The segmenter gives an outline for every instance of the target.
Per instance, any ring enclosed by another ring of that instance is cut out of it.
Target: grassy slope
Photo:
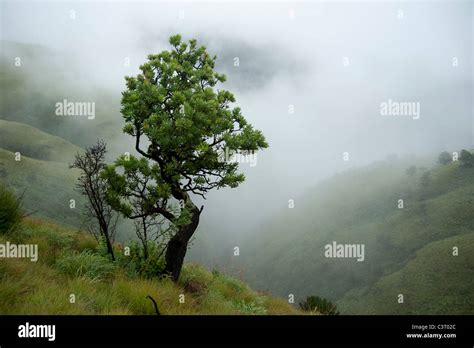
[[[259,278],[248,278],[249,283],[256,288],[268,288],[273,292],[283,296],[292,292],[300,298],[312,294],[321,295],[338,301],[350,290],[369,287],[380,279],[404,268],[410,260],[416,259],[416,253],[428,244],[455,236],[473,232],[474,214],[474,169],[460,169],[457,163],[446,166],[437,166],[432,169],[431,182],[424,188],[420,186],[421,172],[410,178],[404,173],[408,163],[400,162],[395,164],[383,163],[339,175],[324,183],[297,202],[294,210],[282,212],[281,217],[264,228],[263,237],[254,241],[249,245],[246,272],[256,274]],[[324,254],[324,245],[333,241],[340,243],[365,243],[365,262],[356,262],[352,259],[325,259]],[[434,303],[440,303],[449,297],[463,298],[463,286],[458,284],[459,291],[445,292],[431,292],[423,295]],[[466,277],[470,276],[469,264],[460,264],[458,268],[447,271],[447,281],[459,282],[461,278],[455,278],[454,274],[461,273]],[[404,308],[405,313],[434,311],[422,303],[416,303],[422,307]],[[397,209],[398,198],[404,198],[405,208],[401,210]],[[459,307],[452,308],[451,312],[462,312],[467,309],[458,302]],[[353,308],[340,303],[346,309]],[[372,301],[377,301],[376,292]]]
[[[341,310],[347,313],[369,314],[474,314],[474,233],[461,235],[428,244],[416,253],[416,257],[412,260],[401,270],[380,279],[372,286],[351,291],[346,294],[338,303]],[[404,294],[404,303],[398,304],[398,294]],[[456,245],[459,249],[459,256],[453,256],[453,249]]]
[[[68,163],[72,162],[75,154],[81,152],[81,148],[74,145],[59,137],[48,134],[34,127],[25,124],[0,120],[0,148],[13,152],[19,152],[23,155],[32,158],[42,160]]]
[[[35,216],[53,219],[62,223],[79,227],[82,219],[80,212],[84,198],[74,190],[79,172],[68,168],[68,163],[72,162],[76,153],[81,152],[80,148],[59,137],[44,132],[34,127],[22,123],[0,120],[0,182],[16,190],[18,194],[23,194],[23,202],[27,212],[35,212]],[[69,206],[71,198],[76,201],[76,208],[71,210]],[[21,161],[15,161],[15,152],[21,152]]]
[[[22,156],[21,161],[15,161],[15,154],[6,150],[0,149],[0,181],[4,183],[9,187],[14,188],[19,194],[23,193],[23,202],[27,212],[35,212],[35,216],[39,216],[57,220],[65,224],[76,226],[80,226],[82,220],[81,215],[81,204],[83,197],[74,190],[75,183],[79,174],[76,170],[69,169],[66,163],[38,160]],[[71,209],[69,205],[71,199],[76,199],[76,209]]]
[[[244,283],[218,272],[210,272],[197,265],[187,264],[184,269],[178,285],[168,280],[146,279],[129,275],[124,269],[110,265],[112,271],[107,273],[107,278],[92,277],[87,273],[77,276],[78,269],[66,272],[58,266],[64,258],[88,249],[94,250],[95,242],[88,235],[36,219],[27,219],[10,236],[0,236],[0,242],[33,243],[38,244],[39,252],[39,259],[37,263],[22,259],[1,259],[0,267],[0,314],[155,314],[151,302],[146,299],[147,294],[153,296],[157,302],[162,314],[301,314],[301,312],[283,300],[252,290]],[[68,301],[71,293],[76,295],[76,303],[72,304]],[[185,303],[179,303],[180,293],[185,295]]]

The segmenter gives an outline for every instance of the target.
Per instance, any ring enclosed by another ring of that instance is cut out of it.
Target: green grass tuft
[[[95,281],[109,280],[113,278],[117,267],[110,261],[104,257],[98,255],[89,250],[85,250],[80,253],[74,254],[66,254],[60,257],[56,262],[56,268],[63,273],[73,278],[78,278],[83,277]]]

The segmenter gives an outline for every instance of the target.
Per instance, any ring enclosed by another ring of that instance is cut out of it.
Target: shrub
[[[259,306],[253,302],[246,302],[243,300],[236,304],[237,310],[238,308],[239,313],[246,315],[265,315],[267,314],[267,310],[263,307]]]
[[[304,301],[299,303],[300,308],[305,311],[315,313],[319,313],[325,315],[338,315],[339,313],[335,304],[328,300],[317,296],[309,296]]]
[[[8,190],[5,186],[0,184],[0,233],[6,233],[12,230],[21,220],[23,216],[23,212],[22,208],[21,199],[16,196],[12,191]]]
[[[440,154],[438,158],[438,162],[443,165],[445,165],[451,162],[452,160],[451,155],[447,152],[445,151],[441,153]]]
[[[116,268],[114,264],[106,258],[96,254],[89,250],[86,250],[80,253],[63,255],[56,263],[56,268],[63,273],[71,277],[85,277],[97,281],[105,280],[113,278]]]
[[[209,289],[209,285],[212,282],[213,278],[212,274],[208,272],[203,268],[198,265],[194,264],[188,264],[184,266],[179,279],[179,284],[182,285],[187,292],[196,294],[201,295],[207,293]]]
[[[130,276],[137,275],[150,279],[157,277],[162,275],[165,265],[165,261],[162,253],[161,253],[163,245],[148,240],[148,258],[145,259],[144,255],[143,246],[134,241],[129,245],[130,251],[130,255],[125,255],[121,252],[116,253],[116,259],[119,265],[127,270]],[[105,250],[102,242],[99,246],[99,250]]]
[[[468,151],[463,149],[460,154],[459,161],[460,159],[461,165],[461,166],[466,167],[472,167],[474,163],[474,156]]]

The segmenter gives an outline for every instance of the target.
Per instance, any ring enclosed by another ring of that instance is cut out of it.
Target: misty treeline
[[[446,165],[459,160],[461,167],[470,167],[474,166],[474,157],[470,151],[463,149],[459,152],[450,153],[447,151],[442,152],[438,155],[437,162],[442,165]],[[429,174],[425,167],[417,167],[413,165],[406,169],[406,173],[408,176],[412,176],[416,174],[419,168],[423,173],[422,178],[422,185],[425,180]]]
[[[443,151],[438,157],[438,163],[445,165],[450,163],[454,161],[458,161],[459,160],[462,167],[472,167],[474,164],[474,156],[469,150],[463,149],[458,153],[459,152],[453,152],[451,155],[448,151]]]
[[[126,90],[122,93],[121,112],[125,122],[123,132],[134,137],[136,156],[127,152],[110,164],[105,164],[106,145],[101,139],[94,145],[86,148],[85,153],[77,155],[71,167],[80,169],[78,188],[89,199],[85,212],[88,222],[96,221],[98,228],[90,224],[89,230],[100,240],[105,241],[108,255],[115,261],[114,239],[118,216],[133,220],[136,234],[141,243],[138,254],[141,259],[156,263],[152,266],[154,275],[169,275],[174,281],[178,280],[190,241],[198,226],[203,207],[197,207],[193,201],[193,196],[205,197],[210,190],[228,187],[235,188],[245,180],[244,174],[237,173],[238,163],[222,160],[222,154],[226,151],[254,151],[268,147],[263,134],[248,124],[239,107],[230,107],[235,100],[231,92],[222,89],[214,90],[216,84],[225,82],[226,76],[214,71],[216,56],[209,55],[204,46],[198,46],[196,40],[182,43],[180,34],[170,37],[171,50],[149,55],[147,62],[140,66],[141,73],[134,77],[126,77]]]

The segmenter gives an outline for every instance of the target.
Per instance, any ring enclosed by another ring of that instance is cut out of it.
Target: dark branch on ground
[[[146,298],[150,299],[152,301],[157,315],[161,315],[161,313],[159,311],[156,301],[149,295],[148,294]]]

